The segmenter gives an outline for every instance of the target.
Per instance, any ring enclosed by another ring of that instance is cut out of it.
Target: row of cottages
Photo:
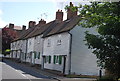
[[[84,44],[87,42],[83,41],[85,38],[85,31],[89,31],[96,34],[96,29],[90,28],[83,28],[80,26],[78,24],[81,17],[77,15],[77,11],[74,11],[74,12],[69,9],[68,8],[67,15],[67,19],[63,21],[63,12],[60,10],[59,9],[56,13],[56,18],[55,20],[48,23],[45,21],[41,19],[37,25],[36,24],[35,22],[31,21],[29,23],[29,27],[28,29],[23,31],[20,37],[15,40],[11,43],[11,51],[12,49],[11,56],[13,58],[17,58],[23,62],[27,62],[33,65],[36,64],[37,64],[41,65],[42,69],[47,69],[60,71],[61,73],[68,74],[73,74],[92,75],[98,75],[99,68],[97,66],[96,60],[97,60],[95,55],[91,53],[93,52],[92,51],[88,49],[88,47]],[[70,6],[74,6],[73,5],[70,1]]]

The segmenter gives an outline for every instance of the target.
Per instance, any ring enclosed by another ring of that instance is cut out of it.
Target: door
[[[63,65],[63,74],[65,74],[65,70],[66,64],[66,56],[63,56],[64,60]]]

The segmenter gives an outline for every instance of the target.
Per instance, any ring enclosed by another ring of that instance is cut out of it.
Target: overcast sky
[[[37,24],[38,22],[41,18],[47,21],[48,22],[53,21],[55,19],[55,15],[57,10],[60,9],[64,12],[64,21],[66,18],[66,12],[64,8],[67,5],[69,5],[69,2],[72,1],[75,6],[76,4],[76,7],[79,3],[84,4],[89,2],[86,0],[82,1],[84,0],[0,0],[0,28],[1,28],[9,24],[10,23],[12,23],[16,25],[16,26],[20,26],[24,25],[28,26],[28,22],[31,21],[36,21]]]

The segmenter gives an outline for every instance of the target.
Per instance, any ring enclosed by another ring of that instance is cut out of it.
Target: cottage
[[[85,29],[87,28],[82,28],[82,27],[78,25],[79,21],[79,19],[82,17],[77,16],[77,10],[76,12],[68,11],[67,16],[67,20],[60,22],[49,32],[43,35],[44,41],[43,48],[43,52],[44,68],[54,70],[60,71],[65,74],[75,74],[92,75],[98,75],[98,71],[99,69],[96,62],[97,61],[96,56],[91,52],[93,51],[89,50],[87,46],[85,46],[85,40],[84,42],[85,36],[85,31],[90,31],[92,33],[96,33],[97,35],[96,29],[91,28]],[[72,2],[71,4],[70,2],[70,6],[73,6]],[[61,16],[62,18],[62,14],[61,12]],[[68,10],[70,10],[69,8]]]
[[[20,58],[21,60],[22,61],[27,62],[33,64],[40,64],[42,67],[42,69],[46,69],[55,70],[59,71],[64,74],[73,74],[92,75],[98,75],[99,67],[97,67],[97,61],[96,57],[92,52],[92,51],[88,49],[88,47],[84,44],[86,44],[85,37],[85,31],[89,31],[91,33],[97,34],[96,28],[84,28],[78,25],[79,21],[79,20],[81,17],[77,15],[77,11],[72,11],[72,10],[68,8],[67,13],[67,19],[63,21],[63,14],[62,10],[58,10],[56,13],[56,18],[55,20],[48,23],[46,23],[42,18],[36,26],[35,23],[36,22],[30,21],[29,24],[29,28],[23,32],[23,33],[17,40],[12,43],[12,45],[11,49],[14,50],[21,50],[21,52],[19,52],[13,51],[13,54],[15,58]],[[70,1],[70,6],[72,7],[73,5]],[[15,57],[16,53],[18,56],[19,57]],[[18,46],[17,49],[15,45],[19,45]]]

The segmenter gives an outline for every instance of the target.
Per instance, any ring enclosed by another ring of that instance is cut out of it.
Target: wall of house
[[[14,50],[12,51],[12,54],[11,54],[13,58],[16,58],[16,54],[17,54],[16,50],[17,50],[17,42],[16,41],[11,43],[11,47],[12,47],[11,50]],[[12,54],[13,54],[13,55]]]
[[[42,62],[42,52],[43,42],[43,38],[40,37],[43,35],[40,35],[33,38],[35,39],[34,42],[35,40],[34,45],[34,50],[36,53],[35,64],[41,64]]]
[[[17,42],[16,40],[16,45],[17,55],[17,59],[21,58],[20,57],[20,51],[21,47],[20,49],[20,43],[21,41],[19,39]]]
[[[63,57],[64,55],[68,55],[66,57],[66,64],[65,68],[66,66],[65,73],[68,74],[69,64],[68,65],[69,55],[69,47],[70,39],[69,41],[70,37],[70,34],[66,32],[67,33],[64,33],[53,35],[49,37],[46,37],[44,40],[44,44],[43,55],[46,56],[51,56],[51,63],[47,62],[45,63],[44,61],[44,68],[55,70],[61,71],[62,73],[63,69],[63,60],[64,62]],[[62,56],[62,63],[61,64],[57,63],[54,63],[54,55],[58,56]],[[61,44],[57,41],[60,40],[61,40]]]
[[[32,59],[33,53],[30,53],[34,51],[34,37],[32,38],[28,38],[27,41],[27,56],[26,61],[28,62],[32,62]]]
[[[92,52],[92,50],[88,49],[88,47],[84,44],[87,42],[83,41],[85,38],[85,33],[83,32],[87,31],[91,31],[89,32],[92,33],[97,34],[97,32],[95,28],[82,28],[81,26],[77,26],[73,28],[70,32],[72,35],[72,41],[71,56],[71,73],[77,74],[90,75],[98,75],[99,69],[97,66],[96,60],[97,61],[96,57]]]
[[[21,49],[22,51],[21,56],[22,54],[21,59],[24,63],[26,61],[25,57],[26,59],[26,54],[25,56],[26,52],[26,46],[27,40],[21,40]]]

